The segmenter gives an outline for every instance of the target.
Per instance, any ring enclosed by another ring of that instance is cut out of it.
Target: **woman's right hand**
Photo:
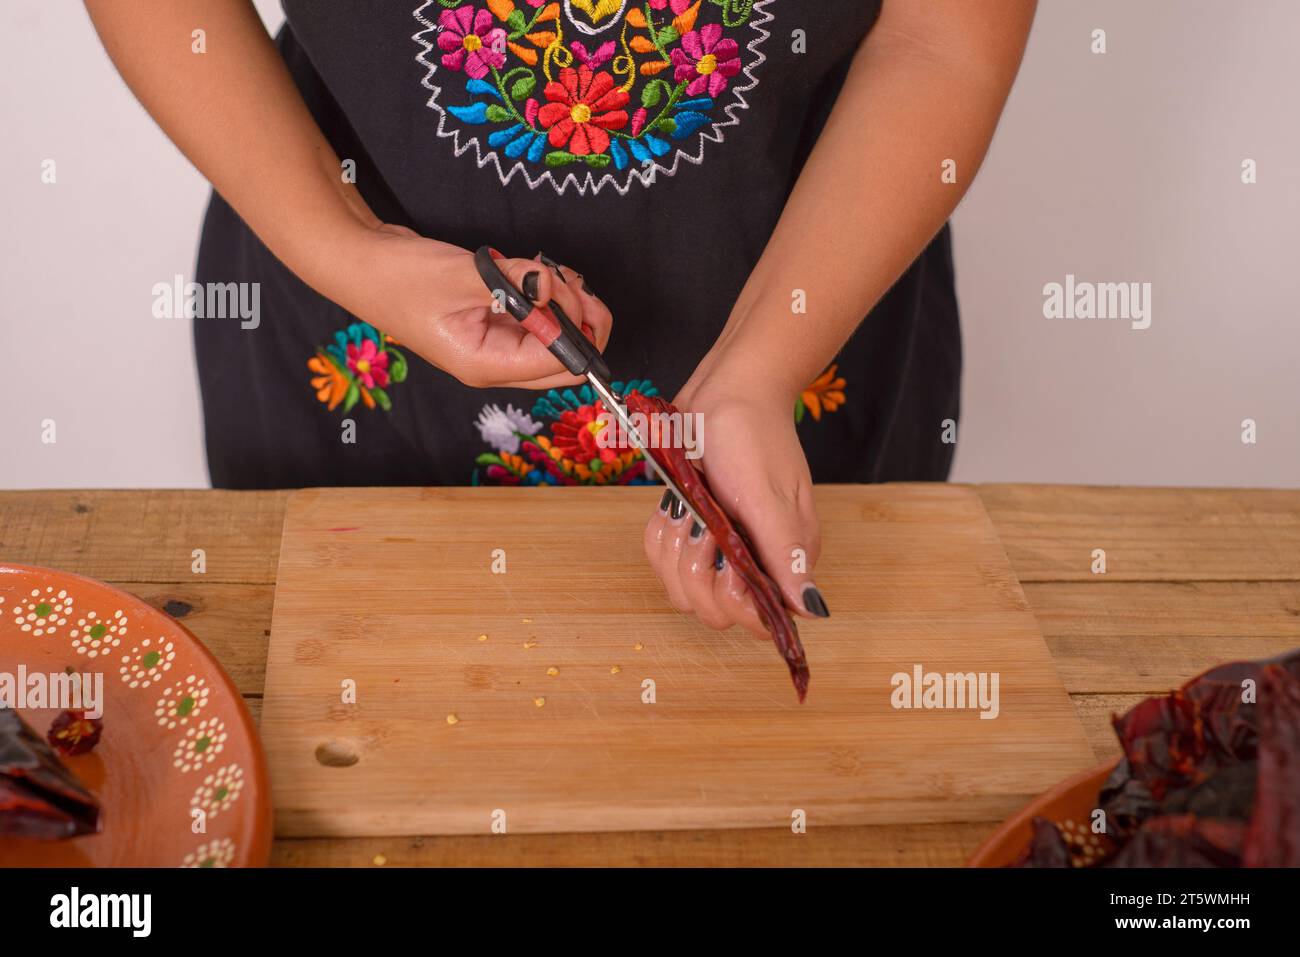
[[[401,341],[424,358],[469,386],[543,389],[574,384],[578,381],[509,315],[492,311],[493,298],[478,275],[470,251],[423,238],[405,227],[381,225],[352,181],[341,176],[341,159],[322,134],[251,0],[178,0],[146,4],[86,0],[96,30],[125,80],[163,129],[282,263],[306,284],[357,317]],[[560,269],[566,282],[539,261],[510,260],[500,264],[516,286],[535,270],[538,301],[556,300],[602,351],[610,335],[611,315],[572,271]],[[202,57],[193,56],[189,43],[176,43],[201,21],[212,46]]]
[[[346,295],[337,295],[338,302],[356,316],[388,334],[464,384],[478,388],[509,387],[542,390],[580,383],[546,348],[505,311],[493,311],[494,298],[477,272],[471,251],[425,238],[403,226],[383,225],[370,230],[359,255],[351,259]],[[603,351],[611,333],[612,317],[605,305],[587,290],[581,276],[569,268],[544,264],[540,258],[497,261],[509,280],[527,294],[532,293],[530,274],[536,274],[535,302],[557,301],[574,323]]]

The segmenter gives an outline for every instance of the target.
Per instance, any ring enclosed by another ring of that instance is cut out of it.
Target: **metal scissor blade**
[[[659,475],[666,486],[679,500],[693,520],[701,528],[706,527],[685,496],[655,456],[648,443],[631,422],[626,408],[611,387],[594,372],[588,372],[586,377],[606,407],[619,421],[634,446],[640,450],[647,461]]]

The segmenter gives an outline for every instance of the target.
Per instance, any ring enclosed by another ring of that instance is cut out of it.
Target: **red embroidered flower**
[[[605,153],[611,141],[607,130],[619,129],[628,123],[628,115],[624,108],[629,100],[628,93],[615,87],[613,77],[607,72],[594,73],[585,64],[575,69],[567,68],[560,70],[560,80],[550,82],[543,92],[549,102],[539,110],[538,117],[543,126],[549,130],[548,139],[551,146],[557,149],[565,149],[577,156]]]
[[[386,352],[380,352],[372,339],[365,338],[360,348],[350,343],[347,348],[347,366],[367,389],[382,388],[389,383],[388,364],[388,356]]]
[[[596,459],[608,463],[618,458],[618,449],[600,447],[598,439],[606,424],[600,417],[604,414],[604,406],[599,402],[576,409],[564,411],[552,427],[552,445],[563,457],[585,466]]]

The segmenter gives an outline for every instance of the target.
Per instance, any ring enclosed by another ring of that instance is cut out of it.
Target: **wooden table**
[[[1163,692],[1222,660],[1266,657],[1300,646],[1300,490],[1222,490],[993,485],[978,488],[1019,577],[1099,761],[1117,755],[1108,719],[1148,694]],[[216,655],[246,697],[255,717],[260,711],[285,491],[0,491],[0,560],[62,569],[113,583],[182,620]],[[959,865],[994,827],[986,821],[961,824],[810,829],[804,836],[783,829],[454,837],[278,840],[272,858],[280,865],[744,865]],[[1093,574],[1095,549],[1105,549],[1106,574]],[[206,573],[193,573],[194,549],[204,550]]]

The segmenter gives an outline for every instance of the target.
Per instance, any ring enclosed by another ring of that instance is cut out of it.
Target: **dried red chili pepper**
[[[84,711],[63,711],[53,722],[47,734],[47,741],[61,753],[66,756],[75,756],[89,752],[99,743],[103,728],[102,719],[88,718]]]
[[[45,839],[59,839],[97,832],[99,824],[99,806],[95,797],[81,785],[46,743],[12,709],[0,709],[0,834]]]
[[[1107,822],[1107,835],[1120,849],[1100,863],[1114,867],[1187,866],[1300,866],[1300,650],[1269,661],[1228,663],[1205,672],[1169,695],[1145,699],[1113,723],[1125,755],[1103,787],[1098,801]],[[1049,866],[1059,855],[1050,835],[1037,830],[1018,866]]]
[[[771,635],[789,670],[800,702],[805,699],[810,674],[794,620],[787,609],[778,586],[762,568],[743,529],[730,519],[715,499],[704,476],[687,457],[683,448],[659,447],[655,449],[656,459],[685,496],[687,503],[701,519],[723,553],[749,590],[760,618]],[[664,399],[633,392],[625,397],[629,410],[651,419],[658,414],[682,414]]]
[[[1155,817],[1145,822],[1133,838],[1107,865],[1114,867],[1234,867],[1241,864],[1241,848],[1246,826],[1238,821],[1186,814]]]
[[[1258,689],[1259,735],[1256,801],[1246,837],[1243,859],[1245,866],[1278,867],[1300,867],[1300,679],[1277,664],[1266,667]]]
[[[1060,830],[1054,823],[1044,817],[1034,817],[1031,822],[1033,831],[1030,842],[1023,853],[1013,866],[1029,868],[1063,868],[1071,866],[1071,857],[1069,847]]]

